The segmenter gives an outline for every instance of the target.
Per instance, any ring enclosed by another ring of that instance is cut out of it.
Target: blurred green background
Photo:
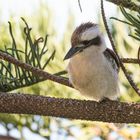
[[[100,14],[100,9],[99,2],[95,2],[95,4],[92,0],[84,1],[80,1],[83,9],[83,13],[80,12],[77,1],[67,1],[61,0],[56,2],[55,0],[39,0],[41,1],[34,0],[26,1],[26,2],[19,0],[0,0],[0,49],[4,48],[5,45],[10,48],[11,46],[11,40],[8,29],[8,21],[10,21],[12,25],[15,38],[19,50],[24,50],[25,38],[23,34],[24,25],[20,18],[20,17],[24,17],[29,25],[32,29],[32,38],[36,39],[47,34],[49,35],[47,43],[48,52],[46,54],[46,58],[44,58],[44,62],[49,57],[53,50],[57,50],[56,51],[54,59],[50,61],[45,70],[50,73],[54,73],[65,69],[67,65],[67,62],[63,62],[63,58],[66,52],[70,46],[70,37],[73,30],[78,25],[82,22],[91,21],[96,22],[100,24],[103,30],[104,34],[105,32],[103,25]],[[9,135],[22,140],[32,140],[30,139],[39,140],[46,140],[44,139],[53,140],[140,140],[140,126],[138,125],[130,124],[126,125],[123,129],[117,130],[111,124],[87,121],[73,120],[59,118],[49,117],[45,117],[34,115],[20,115],[0,114],[0,135]],[[133,33],[134,29],[123,23],[113,20],[108,20],[111,31],[113,36],[118,50],[121,56],[126,57],[137,57],[137,51],[139,46],[139,42],[132,38],[127,35]],[[48,96],[79,99],[85,99],[85,97],[81,97],[77,91],[59,84],[54,83],[50,81],[46,81],[29,87],[23,88],[14,91],[12,92],[17,92],[34,94]],[[140,99],[130,86],[127,81],[121,70],[120,72],[120,86],[121,96],[120,100],[127,102],[139,102]],[[111,16],[123,19],[123,15],[121,14],[120,10],[116,8],[113,4],[105,3],[105,8],[107,15],[107,20]],[[139,86],[139,81],[140,73],[138,65],[126,64],[127,67],[132,75],[132,76]],[[107,46],[111,47],[105,33],[106,43],[107,41]]]

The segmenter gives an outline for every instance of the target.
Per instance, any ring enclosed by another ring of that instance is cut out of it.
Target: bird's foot
[[[109,101],[110,101],[110,99],[106,97],[103,97],[99,102],[99,103],[103,103]]]

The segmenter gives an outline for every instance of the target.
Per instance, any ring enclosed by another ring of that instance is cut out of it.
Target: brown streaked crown
[[[91,22],[86,22],[88,23],[83,23],[75,29],[75,30],[72,35],[71,40],[72,47],[73,47],[78,44],[80,43],[80,37],[83,32],[88,29],[92,27],[96,27],[94,26],[98,25]]]

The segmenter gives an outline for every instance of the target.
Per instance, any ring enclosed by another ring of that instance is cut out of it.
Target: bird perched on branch
[[[93,100],[100,101],[106,98],[113,100],[117,99],[119,93],[118,80],[119,64],[118,60],[114,52],[108,48],[107,48],[105,43],[104,38],[99,28],[99,25],[89,22],[81,24],[79,27],[78,26],[75,30],[72,35],[71,40],[71,47],[63,60],[70,59],[67,69],[69,76],[70,81],[75,88],[80,91],[82,95],[91,97]]]

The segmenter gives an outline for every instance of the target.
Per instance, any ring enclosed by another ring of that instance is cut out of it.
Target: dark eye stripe
[[[80,42],[84,45],[88,45],[89,44],[91,40],[87,40]]]
[[[101,43],[101,39],[98,35],[97,37],[90,40],[85,40],[80,43],[84,44],[85,46],[90,45],[100,45]]]

